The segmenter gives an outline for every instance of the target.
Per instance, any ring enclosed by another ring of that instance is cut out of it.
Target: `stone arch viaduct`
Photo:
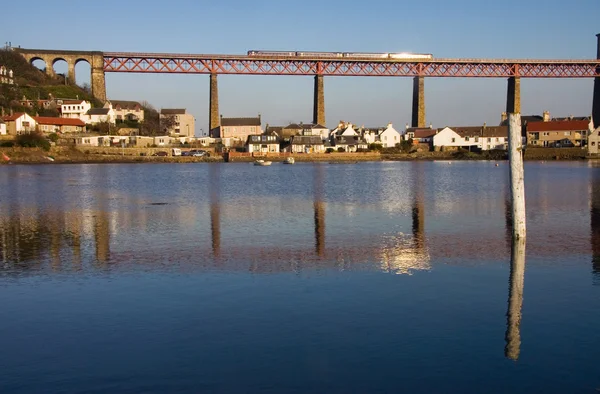
[[[15,49],[31,64],[37,60],[42,60],[45,64],[45,70],[46,74],[52,77],[56,75],[54,69],[54,64],[59,61],[65,61],[68,66],[68,72],[66,77],[70,83],[75,84],[75,66],[80,62],[86,62],[90,65],[91,71],[91,82],[92,94],[101,101],[106,101],[106,90],[104,70],[104,56],[103,52],[97,51],[81,51],[59,50],[27,50]]]

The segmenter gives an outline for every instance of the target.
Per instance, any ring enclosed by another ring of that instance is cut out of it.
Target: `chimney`
[[[409,123],[406,123],[405,128],[406,129],[410,128],[409,127]]]
[[[507,119],[507,112],[502,112],[501,115],[501,123],[505,122]]]
[[[545,122],[549,122],[550,120],[550,115],[549,111],[544,111],[543,114],[543,121]]]

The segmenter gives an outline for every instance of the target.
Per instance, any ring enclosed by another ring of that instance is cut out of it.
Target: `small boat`
[[[283,163],[286,164],[293,164],[295,163],[295,159],[292,157],[288,157],[288,159],[287,157]]]
[[[255,166],[268,166],[272,164],[272,162],[270,161],[265,161],[261,159],[260,160],[256,160],[254,163]]]

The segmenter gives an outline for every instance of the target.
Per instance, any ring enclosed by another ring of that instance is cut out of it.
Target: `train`
[[[246,55],[251,56],[274,57],[294,57],[317,58],[343,58],[376,59],[412,60],[429,60],[433,59],[433,54],[402,53],[375,53],[353,52],[325,52],[303,51],[277,51],[255,50],[249,50]]]

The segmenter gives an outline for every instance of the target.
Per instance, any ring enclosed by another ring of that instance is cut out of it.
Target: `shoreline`
[[[48,152],[38,148],[14,148],[0,149],[0,160],[4,154],[10,157],[10,161],[1,160],[0,165],[15,164],[142,164],[165,163],[220,163],[227,162],[221,155],[213,155],[208,157],[131,155],[99,153],[89,153],[74,149],[59,148],[53,148]],[[317,154],[292,154],[297,163],[309,162],[355,163],[362,162],[402,161],[507,161],[507,158],[500,155],[478,154],[473,153],[459,154],[455,152],[419,152],[415,153],[399,153],[391,154],[369,153],[339,153]],[[580,149],[576,151],[565,149],[561,151],[543,148],[525,150],[524,161],[582,161],[599,159],[595,157],[589,157]],[[260,158],[266,159],[275,163],[282,162],[290,155],[272,156],[237,156],[228,162],[236,163],[250,163]]]

